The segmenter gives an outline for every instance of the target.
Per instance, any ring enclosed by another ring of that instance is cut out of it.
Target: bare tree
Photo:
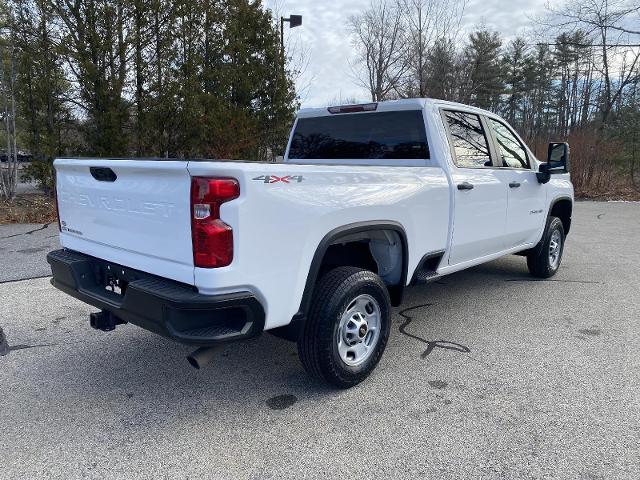
[[[372,101],[379,101],[388,98],[398,87],[406,71],[405,34],[401,9],[399,5],[387,0],[372,0],[368,9],[359,15],[352,16],[349,21],[353,37],[353,42],[357,52],[357,60],[355,66],[358,82],[370,92]]]
[[[2,91],[3,101],[3,111],[2,113],[5,126],[6,138],[7,145],[6,152],[6,165],[0,164],[0,194],[5,200],[12,201],[15,197],[18,180],[18,171],[17,148],[16,133],[15,76],[15,65],[13,53],[13,48],[11,44],[5,48],[4,45],[0,52],[0,83]],[[10,33],[6,38],[10,38]]]
[[[407,36],[407,46],[405,50],[407,57],[407,63],[410,74],[409,94],[424,97],[428,95],[428,59],[437,42],[440,48],[450,42],[455,41],[460,32],[461,21],[466,7],[466,0],[400,0],[400,4],[406,24]]]
[[[592,37],[600,52],[596,67],[601,75],[603,89],[600,102],[600,114],[601,128],[605,128],[610,115],[615,106],[620,100],[626,88],[634,83],[638,77],[638,65],[640,61],[640,51],[630,44],[640,39],[640,31],[630,26],[636,24],[640,7],[637,0],[591,0],[587,2],[580,0],[569,0],[560,8],[547,7],[551,14],[550,26],[564,29],[571,28],[585,32],[587,37]]]

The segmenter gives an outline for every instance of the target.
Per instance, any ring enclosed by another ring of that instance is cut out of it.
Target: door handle
[[[513,181],[509,183],[509,187],[512,188],[517,188],[521,186],[521,184],[519,182]]]
[[[474,187],[474,185],[466,181],[462,183],[457,185],[457,189],[460,190],[472,190]]]

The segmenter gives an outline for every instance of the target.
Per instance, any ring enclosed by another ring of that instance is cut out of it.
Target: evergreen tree
[[[65,130],[72,124],[70,106],[66,100],[70,91],[70,86],[65,78],[59,53],[59,47],[55,44],[51,10],[45,0],[37,0],[32,3],[20,1],[16,3],[12,28],[15,33],[14,37],[17,55],[17,99],[22,117],[25,132],[23,144],[37,160],[51,160],[56,156],[61,154],[68,148],[69,132]]]
[[[498,33],[485,30],[470,33],[469,41],[464,54],[464,63],[469,72],[464,87],[464,96],[467,102],[482,108],[497,110],[500,100],[500,96],[503,91],[503,84],[502,65],[500,54],[502,42]]]
[[[426,95],[433,98],[437,98],[447,100],[455,100],[456,93],[456,51],[452,40],[443,38],[437,40],[427,53],[425,72]]]
[[[503,69],[505,80],[505,89],[506,99],[504,109],[504,114],[506,118],[512,125],[516,125],[520,127],[523,125],[523,101],[526,94],[525,85],[525,71],[527,63],[527,46],[525,40],[521,38],[515,38],[509,45],[503,57]]]
[[[545,45],[537,45],[532,53],[525,58],[524,73],[524,89],[526,93],[523,108],[523,123],[522,130],[526,137],[532,139],[541,136],[549,124],[551,101],[553,89],[552,85],[555,66],[549,46]]]
[[[150,156],[252,158],[269,159],[284,150],[288,131],[297,102],[291,73],[283,62],[278,31],[271,15],[258,0],[179,0],[172,2],[148,0],[11,0],[7,9],[14,12],[11,32],[16,46],[19,71],[19,111],[29,139],[26,144],[39,159],[67,153],[104,156]]]
[[[71,80],[77,89],[78,105],[83,107],[86,118],[84,124],[89,154],[104,156],[125,155],[129,154],[128,145],[129,133],[127,129],[129,103],[124,96],[129,64],[130,12],[123,0],[79,0],[73,4],[62,0],[50,0],[53,12],[64,26],[60,34],[60,43],[64,59],[71,75]]]

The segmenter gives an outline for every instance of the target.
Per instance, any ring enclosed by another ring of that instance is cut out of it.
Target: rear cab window
[[[356,160],[424,160],[430,158],[422,110],[402,110],[398,111],[334,114],[325,116],[298,118],[288,153],[289,160],[310,160],[314,159],[331,160],[351,159]]]

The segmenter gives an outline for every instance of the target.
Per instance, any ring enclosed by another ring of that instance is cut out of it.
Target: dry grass
[[[629,182],[622,179],[615,179],[597,188],[586,188],[574,185],[575,191],[575,197],[578,199],[588,200],[609,201],[613,200],[622,201],[640,201],[640,191]]]
[[[30,223],[43,224],[57,221],[55,201],[52,197],[41,194],[22,194],[17,196],[13,202],[7,202],[0,199],[0,224],[19,223]]]
[[[584,200],[609,201],[640,201],[640,192],[632,188],[628,188],[626,189],[617,189],[610,191],[602,191],[597,193],[583,192],[576,192],[576,198]]]

